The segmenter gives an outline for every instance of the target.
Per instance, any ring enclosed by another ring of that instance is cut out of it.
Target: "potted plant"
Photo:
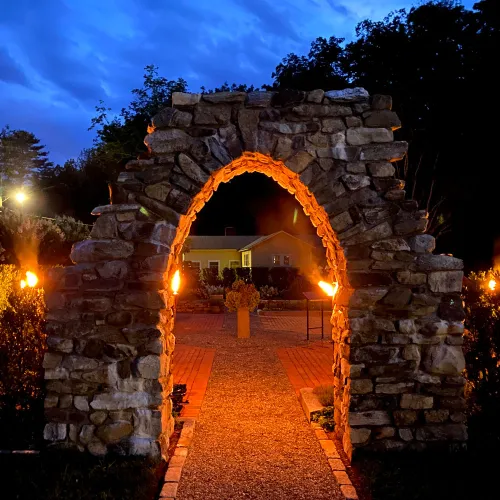
[[[250,337],[250,321],[249,312],[255,310],[259,303],[260,295],[253,284],[247,284],[242,280],[237,280],[233,283],[232,288],[227,290],[226,300],[225,305],[228,307],[229,311],[237,311],[237,334],[238,338],[246,338]]]

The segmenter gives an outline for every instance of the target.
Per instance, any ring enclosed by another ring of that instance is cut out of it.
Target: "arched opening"
[[[54,269],[47,281],[48,347],[44,362],[47,395],[44,437],[53,446],[69,446],[98,455],[116,451],[128,455],[157,455],[167,447],[173,426],[171,408],[174,299],[168,285],[194,218],[220,185],[245,172],[259,172],[269,176],[297,198],[322,239],[331,273],[330,280],[339,282],[332,318],[337,430],[349,457],[354,446],[377,450],[422,449],[436,443],[467,440],[463,411],[464,361],[461,344],[464,325],[447,314],[462,290],[463,262],[451,256],[433,255],[434,237],[425,234],[428,214],[414,201],[405,199],[404,182],[395,178],[394,162],[405,157],[408,145],[392,137],[400,122],[387,96],[371,98],[363,88],[336,91],[226,92],[205,95],[173,93],[173,106],[156,115],[145,141],[151,156],[131,161],[112,188],[112,204],[96,208],[92,214],[99,215],[89,239],[75,244],[70,255],[76,266]],[[68,394],[75,398],[69,409],[66,404]]]
[[[298,174],[292,171],[281,162],[260,153],[244,152],[241,157],[213,173],[209,179],[194,198],[186,214],[181,216],[170,254],[164,278],[165,288],[166,313],[162,317],[161,329],[167,346],[173,346],[174,308],[174,296],[169,286],[175,272],[180,268],[183,245],[190,232],[191,226],[197,215],[216,192],[219,186],[244,173],[261,173],[271,178],[296,198],[316,229],[325,250],[330,282],[339,284],[338,292],[333,300],[331,322],[331,336],[334,343],[334,363],[332,368],[335,380],[336,433],[342,439],[347,422],[347,414],[349,406],[349,388],[342,382],[348,379],[348,352],[344,347],[348,342],[349,330],[347,324],[347,306],[351,290],[346,273],[346,262],[343,251],[332,227],[327,213],[300,179]],[[163,428],[169,430],[172,426],[172,419],[170,405],[165,405],[162,414]],[[172,381],[165,375],[164,382],[170,385],[164,386],[164,391],[169,392]],[[164,371],[170,366],[170,360],[166,358],[162,365]],[[162,436],[163,446],[168,446],[168,436]],[[167,347],[164,356],[169,357],[173,352]],[[348,434],[344,447],[350,449]]]

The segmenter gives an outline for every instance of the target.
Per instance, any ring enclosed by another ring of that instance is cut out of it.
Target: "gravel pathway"
[[[306,420],[284,370],[276,354],[277,347],[303,344],[303,334],[262,331],[258,317],[252,317],[252,337],[248,339],[235,339],[236,326],[233,315],[227,315],[223,330],[206,332],[178,331],[178,343],[217,348],[211,376],[191,449],[184,467],[177,496],[178,500],[243,499],[343,499],[318,441]]]

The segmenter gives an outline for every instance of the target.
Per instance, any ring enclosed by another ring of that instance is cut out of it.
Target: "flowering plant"
[[[233,284],[231,289],[228,289],[225,304],[228,307],[229,311],[236,311],[240,308],[248,308],[251,312],[259,305],[260,295],[253,284],[247,284],[242,280],[236,280]]]

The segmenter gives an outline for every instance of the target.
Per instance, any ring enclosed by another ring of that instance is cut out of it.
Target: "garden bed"
[[[206,299],[200,300],[179,300],[176,306],[176,313],[205,314],[209,313],[212,314],[220,314],[225,311],[224,300]]]
[[[98,500],[155,500],[158,496],[166,470],[166,463],[162,461],[154,461],[142,458],[122,457],[113,457],[99,458],[77,452],[52,451],[34,455],[0,455],[0,479],[2,486],[1,498],[8,500],[12,499],[21,500]]]

